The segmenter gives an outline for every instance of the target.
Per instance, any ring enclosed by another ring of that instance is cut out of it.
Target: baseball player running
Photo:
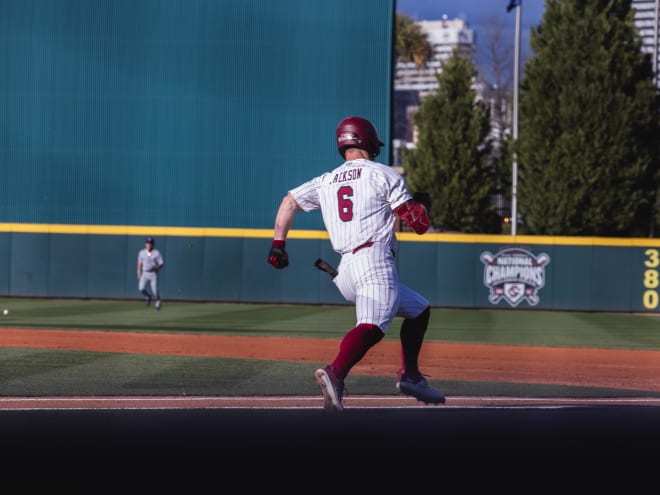
[[[418,359],[430,316],[430,304],[425,298],[399,281],[395,261],[397,246],[394,224],[398,215],[416,234],[424,234],[429,228],[428,209],[431,205],[430,196],[425,193],[410,194],[401,175],[390,167],[374,161],[383,145],[373,124],[364,117],[350,116],[339,122],[336,132],[338,150],[345,162],[333,170],[316,177],[290,190],[281,202],[275,218],[274,237],[267,262],[279,270],[289,265],[286,240],[298,211],[310,212],[319,208],[333,248],[342,257],[333,280],[344,299],[355,304],[356,326],[345,334],[333,362],[315,372],[315,379],[323,392],[325,409],[339,412],[343,410],[344,382],[352,367],[364,357],[369,349],[383,338],[395,316],[404,317],[400,330],[401,352],[401,367],[398,373],[397,387],[401,393],[412,396],[425,403],[445,403],[445,397],[427,383],[418,366]]]
[[[150,305],[152,298],[155,299],[155,310],[161,310],[161,300],[158,285],[159,271],[164,265],[164,261],[160,252],[154,248],[156,242],[152,236],[145,239],[145,247],[138,252],[137,263],[137,275],[139,291],[145,296],[145,302],[146,306]],[[147,291],[147,284],[149,285],[151,292]]]

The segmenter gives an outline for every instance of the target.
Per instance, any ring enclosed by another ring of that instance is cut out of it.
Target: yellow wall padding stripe
[[[232,237],[255,238],[273,238],[273,229],[171,227],[157,226],[86,225],[58,224],[0,223],[0,232],[66,234],[123,235],[141,235],[191,237]],[[549,236],[469,234],[451,233],[430,233],[419,235],[409,232],[399,232],[396,237],[403,242],[427,242],[497,244],[530,245],[605,246],[636,247],[660,247],[660,239],[652,238],[574,237]],[[288,239],[329,239],[327,232],[315,230],[290,230]]]

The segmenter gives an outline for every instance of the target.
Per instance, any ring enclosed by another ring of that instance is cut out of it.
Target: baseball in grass
[[[3,311],[3,315],[7,316],[9,314],[9,310],[8,309],[4,309]]]

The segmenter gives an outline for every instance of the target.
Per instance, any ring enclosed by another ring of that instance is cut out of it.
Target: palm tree
[[[396,13],[395,37],[396,43],[396,56],[398,62],[414,62],[418,69],[424,66],[427,62],[433,58],[434,53],[434,49],[428,38],[428,36],[412,18],[402,13]]]

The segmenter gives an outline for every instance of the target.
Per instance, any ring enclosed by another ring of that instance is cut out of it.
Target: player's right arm
[[[416,233],[420,235],[428,231],[430,227],[430,221],[428,217],[428,213],[427,208],[424,204],[413,198],[408,200],[399,206],[394,210],[397,215]]]
[[[394,213],[400,218],[416,233],[420,235],[428,231],[430,227],[430,221],[428,215],[428,211],[431,206],[431,198],[429,194],[421,192],[411,195],[406,188],[405,181],[398,173],[388,168],[383,170],[384,175],[387,179],[390,186],[388,190],[390,204],[393,206]]]
[[[274,240],[280,240],[285,241],[294,221],[297,212],[302,210],[290,192],[282,200],[275,219],[274,232]]]

